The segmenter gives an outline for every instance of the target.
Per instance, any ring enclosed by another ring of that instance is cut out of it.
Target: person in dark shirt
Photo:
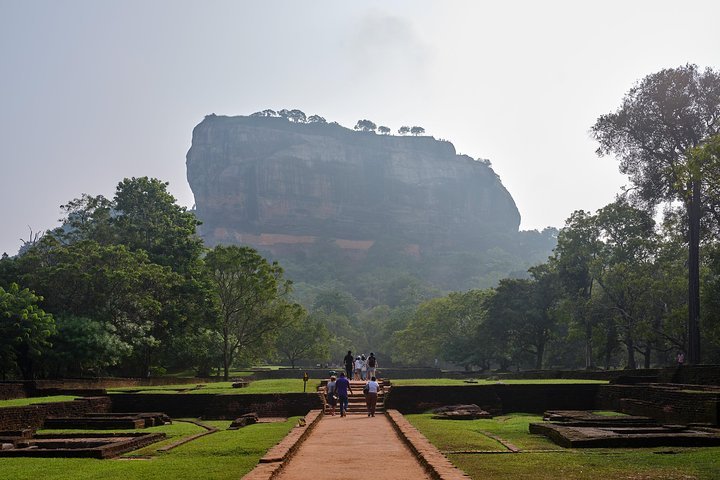
[[[340,372],[340,377],[336,380],[335,385],[335,391],[338,396],[338,401],[340,405],[340,413],[341,417],[346,416],[348,407],[348,391],[351,395],[352,391],[349,380],[346,377],[344,372]]]
[[[354,359],[351,351],[349,350],[347,354],[344,358],[344,364],[346,372],[346,377],[349,378],[352,376],[354,365]]]

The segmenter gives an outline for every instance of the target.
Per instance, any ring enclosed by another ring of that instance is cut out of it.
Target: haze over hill
[[[337,124],[318,121],[313,123],[293,122],[281,117],[249,116],[228,117],[209,115],[194,129],[192,145],[187,155],[187,178],[195,196],[197,217],[203,222],[201,232],[206,244],[249,244],[287,265],[293,279],[316,284],[324,278],[314,278],[308,264],[316,265],[319,260],[332,259],[331,272],[351,263],[355,271],[395,265],[402,271],[412,272],[440,290],[488,286],[502,276],[523,275],[528,266],[545,260],[554,245],[553,230],[519,232],[520,215],[513,199],[488,162],[457,154],[452,143],[427,136],[395,136],[353,131]]]

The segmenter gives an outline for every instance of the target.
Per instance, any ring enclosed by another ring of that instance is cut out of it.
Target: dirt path
[[[430,478],[408,448],[394,431],[388,419],[383,414],[370,418],[364,415],[350,415],[344,418],[337,415],[324,417],[277,478],[281,480],[355,480],[395,480],[399,478],[418,479],[426,479]]]

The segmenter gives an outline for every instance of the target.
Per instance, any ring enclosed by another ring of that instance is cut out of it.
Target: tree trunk
[[[537,347],[536,345],[537,353],[535,365],[536,370],[540,370],[542,369],[543,359],[544,353],[545,343],[545,341],[538,342]]]
[[[701,211],[700,204],[700,181],[699,179],[692,182],[692,199],[687,207],[689,223],[689,250],[688,267],[689,271],[688,282],[688,342],[687,361],[691,364],[700,364],[700,333],[699,329],[700,309],[700,285],[699,258],[700,224]]]
[[[592,340],[592,326],[586,317],[585,322],[585,369],[593,369],[594,367],[593,363]]]
[[[27,344],[23,344],[19,346],[17,354],[17,364],[22,374],[23,380],[35,380],[35,374],[33,362],[32,358],[30,357],[30,353],[29,348]]]
[[[645,369],[649,369],[651,365],[651,355],[652,349],[651,345],[648,344],[645,349],[643,354],[644,356],[644,367]]]
[[[635,350],[634,341],[630,335],[626,333],[625,342],[627,349],[627,364],[626,369],[629,369],[633,370],[637,368],[635,357]]]
[[[606,333],[605,363],[605,369],[608,370],[610,369],[610,365],[614,348],[614,343],[616,335],[616,331],[613,325],[608,325]]]
[[[229,333],[227,328],[223,328],[223,353],[222,357],[223,371],[223,378],[225,381],[229,380],[229,370],[231,359],[229,341]]]

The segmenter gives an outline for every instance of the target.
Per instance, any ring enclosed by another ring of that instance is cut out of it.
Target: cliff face
[[[270,251],[331,240],[339,248],[351,251],[365,251],[380,239],[390,239],[404,245],[406,253],[417,256],[432,251],[488,248],[519,231],[520,216],[512,198],[489,166],[465,156],[457,156],[453,144],[428,137],[404,137],[355,132],[335,124],[294,124],[282,118],[209,116],[194,129],[191,147],[187,155],[187,177],[196,199],[196,212],[202,223],[201,232],[207,244],[228,243],[247,243]]]

